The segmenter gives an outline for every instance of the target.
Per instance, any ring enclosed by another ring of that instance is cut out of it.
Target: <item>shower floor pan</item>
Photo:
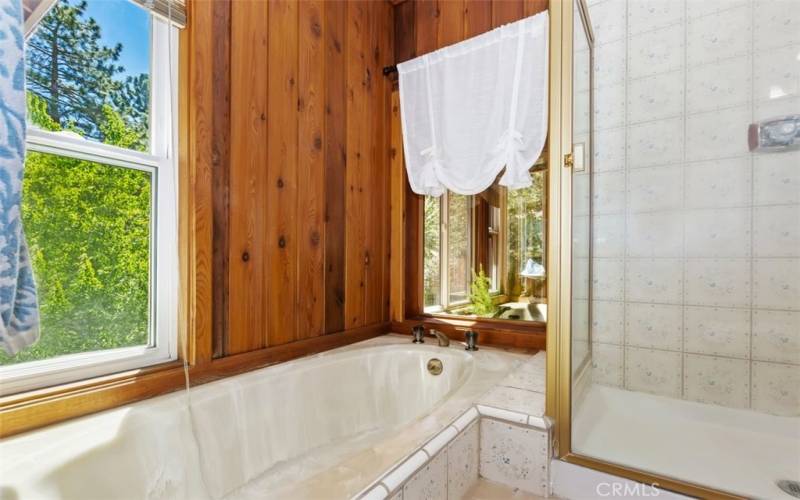
[[[591,387],[576,413],[573,424],[572,447],[576,453],[748,497],[771,499],[792,499],[777,487],[776,479],[800,480],[800,417],[782,417],[749,410],[730,408],[652,395],[595,385]]]

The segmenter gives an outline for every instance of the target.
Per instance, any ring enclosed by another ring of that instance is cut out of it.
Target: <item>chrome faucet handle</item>
[[[412,328],[413,341],[412,339],[412,343],[419,344],[424,343],[424,325],[417,325]]]
[[[471,330],[466,330],[465,335],[466,345],[465,350],[470,351],[476,351],[479,349],[477,345],[478,332]]]

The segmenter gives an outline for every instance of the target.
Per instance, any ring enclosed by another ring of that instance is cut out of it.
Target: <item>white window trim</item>
[[[150,256],[151,279],[149,313],[150,340],[148,345],[71,354],[48,359],[9,365],[0,367],[0,396],[146,367],[178,359],[178,316],[179,290],[177,178],[177,159],[172,145],[177,143],[176,111],[177,107],[177,89],[174,84],[177,80],[178,29],[152,15],[151,103],[150,122],[150,153],[144,153],[84,139],[70,133],[46,131],[29,126],[27,137],[27,150],[53,154],[147,172],[151,174],[152,204]],[[153,124],[164,125],[154,129]]]

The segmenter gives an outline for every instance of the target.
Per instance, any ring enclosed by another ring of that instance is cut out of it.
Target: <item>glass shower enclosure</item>
[[[800,2],[793,0],[593,0],[574,3],[572,90],[571,311],[571,410],[569,455],[608,465],[607,471],[634,470],[697,493],[704,491],[759,498],[791,498],[792,481],[800,481]]]

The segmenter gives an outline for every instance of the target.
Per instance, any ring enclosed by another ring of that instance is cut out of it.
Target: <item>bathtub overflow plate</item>
[[[433,375],[436,376],[441,374],[443,370],[443,365],[442,361],[436,358],[433,358],[428,361],[427,366],[428,371]]]

